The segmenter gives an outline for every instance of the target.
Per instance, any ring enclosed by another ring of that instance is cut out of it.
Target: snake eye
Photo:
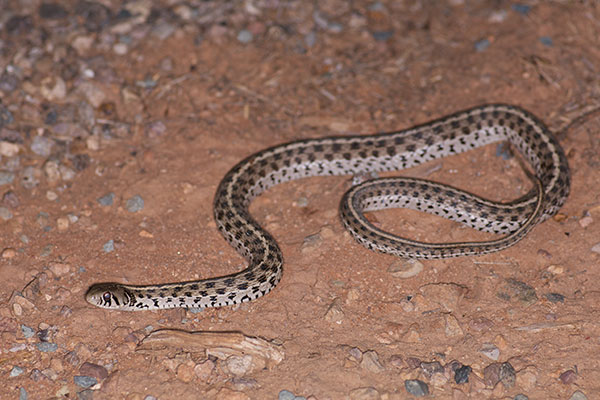
[[[110,305],[111,303],[112,298],[112,294],[108,291],[103,293],[102,298],[105,304],[106,304]]]

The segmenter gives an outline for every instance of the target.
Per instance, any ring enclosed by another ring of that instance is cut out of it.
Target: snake
[[[521,107],[505,104],[484,104],[399,131],[366,135],[336,136],[298,140],[265,149],[247,157],[232,168],[219,183],[213,202],[213,212],[217,227],[227,241],[249,263],[243,270],[228,275],[200,280],[151,285],[134,285],[111,282],[96,283],[90,286],[85,297],[89,303],[102,308],[127,311],[175,308],[201,308],[226,306],[252,301],[270,292],[281,280],[283,272],[283,254],[276,240],[250,215],[249,206],[252,200],[268,189],[280,183],[314,176],[353,175],[407,169],[435,159],[465,152],[491,143],[508,141],[528,165],[534,185],[524,196],[508,202],[491,201],[451,186],[426,180],[407,177],[369,179],[349,189],[342,198],[339,209],[343,225],[357,241],[369,249],[408,258],[435,259],[462,256],[475,256],[505,249],[522,239],[534,226],[556,214],[568,197],[570,186],[570,173],[567,158],[556,137],[538,117]],[[365,217],[364,212],[397,207],[403,207],[441,216],[481,231],[504,235],[497,239],[479,242],[432,243],[410,240],[381,230]]]

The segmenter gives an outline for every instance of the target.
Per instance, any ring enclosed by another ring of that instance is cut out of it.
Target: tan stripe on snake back
[[[517,242],[536,224],[554,215],[565,201],[569,193],[570,179],[567,160],[557,140],[541,121],[526,110],[511,105],[493,104],[477,107],[450,115],[428,123],[397,132],[364,136],[343,136],[303,140],[280,145],[259,152],[240,162],[227,173],[219,185],[214,200],[214,216],[218,227],[225,238],[249,263],[246,269],[230,275],[196,281],[140,286],[116,283],[100,283],[92,285],[86,295],[87,301],[99,307],[122,310],[143,310],[182,307],[219,307],[253,300],[271,291],[281,279],[283,262],[281,250],[272,236],[255,221],[248,211],[250,201],[269,188],[283,182],[307,177],[329,175],[347,175],[376,171],[402,170],[437,158],[459,153],[491,143],[508,140],[532,167],[536,185],[526,196],[509,203],[492,202],[446,185],[410,178],[390,178],[368,181],[349,190],[339,206],[343,223],[360,243],[371,249],[410,258],[441,258],[489,253],[503,249]],[[392,207],[405,207],[439,215],[462,223],[479,230],[507,235],[495,241],[459,243],[422,243],[401,238],[382,231],[368,223],[361,212]]]

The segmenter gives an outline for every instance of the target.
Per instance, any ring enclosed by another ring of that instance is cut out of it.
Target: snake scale
[[[345,194],[339,207],[343,224],[357,240],[370,249],[410,258],[439,258],[490,253],[507,247],[517,242],[536,224],[554,215],[567,199],[570,186],[570,175],[566,157],[556,138],[538,118],[522,108],[501,104],[491,104],[476,107],[401,131],[373,135],[329,137],[295,141],[266,149],[248,157],[233,167],[220,182],[214,198],[214,217],[221,234],[248,262],[247,269],[225,276],[195,281],[141,286],[116,283],[98,283],[91,286],[85,300],[99,307],[122,310],[143,310],[182,307],[204,308],[225,306],[250,301],[267,294],[277,285],[282,276],[283,255],[275,239],[254,220],[248,209],[251,201],[270,187],[288,181],[312,176],[347,175],[369,172],[399,170],[412,167],[437,158],[460,153],[494,142],[509,141],[532,167],[535,185],[526,195],[509,203],[493,202],[449,186],[414,178],[390,178],[370,180],[352,188]],[[405,207],[439,215],[482,231],[506,235],[497,240],[485,242],[450,243],[423,243],[401,238],[382,231],[368,222],[362,212],[392,207]]]

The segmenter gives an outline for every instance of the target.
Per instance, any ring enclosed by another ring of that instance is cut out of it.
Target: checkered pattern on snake
[[[248,209],[250,202],[268,188],[283,182],[307,177],[329,175],[349,175],[367,172],[398,170],[412,167],[437,158],[460,153],[494,142],[509,141],[532,167],[536,185],[528,194],[510,203],[493,202],[446,185],[412,178],[390,178],[368,181],[350,189],[341,202],[340,210],[343,223],[360,243],[371,249],[411,258],[440,258],[488,253],[506,248],[521,239],[533,226],[555,214],[566,200],[571,185],[567,159],[556,138],[537,117],[519,107],[501,104],[480,106],[397,132],[360,136],[343,136],[301,140],[265,149],[241,161],[226,174],[218,186],[214,200],[214,215],[218,228],[225,238],[249,262],[246,269],[230,275],[196,281],[142,286],[116,283],[99,283],[91,286],[86,295],[87,301],[99,307],[123,310],[142,310],[181,307],[219,307],[253,300],[270,292],[281,280],[283,269],[283,255],[275,239],[254,220]],[[425,243],[404,239],[382,231],[368,222],[362,212],[390,207],[406,207],[443,216],[479,230],[507,235],[495,241],[462,243]]]

